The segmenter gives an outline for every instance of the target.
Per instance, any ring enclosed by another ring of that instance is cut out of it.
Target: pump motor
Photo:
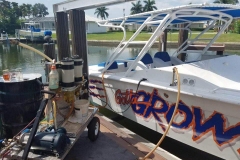
[[[65,133],[53,132],[38,132],[35,136],[32,143],[31,150],[36,151],[40,151],[44,153],[52,153],[56,155],[59,155],[64,152],[65,149],[68,143],[68,139],[69,140]],[[23,133],[20,138],[19,141],[21,144],[26,145],[29,138],[30,133]]]

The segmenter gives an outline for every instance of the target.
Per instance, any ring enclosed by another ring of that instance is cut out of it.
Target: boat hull
[[[168,136],[176,140],[219,157],[226,159],[236,160],[240,158],[240,119],[238,115],[240,109],[238,105],[223,102],[200,97],[195,95],[181,94],[179,107],[172,126],[169,131]],[[108,103],[107,108],[123,116],[160,133],[164,133],[172,116],[175,105],[177,95],[177,91],[172,91],[146,86],[140,84],[138,91],[137,83],[132,83],[119,80],[118,81],[110,78],[105,78],[104,82],[106,89]],[[100,76],[96,76],[90,74],[89,80],[90,84],[90,94],[93,102],[103,106],[105,105],[106,97]]]
[[[19,37],[23,37],[27,39],[25,40],[34,41],[44,41],[44,32],[34,32],[22,30],[19,30]]]

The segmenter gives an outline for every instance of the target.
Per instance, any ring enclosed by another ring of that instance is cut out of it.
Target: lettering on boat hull
[[[206,115],[206,111],[200,106],[188,105],[183,101],[185,100],[180,100],[177,113],[176,114],[172,126],[171,130],[177,134],[181,134],[188,131],[191,135],[192,142],[199,143],[203,142],[207,138],[212,140],[212,144],[215,144],[220,151],[222,151],[227,148],[234,146],[236,142],[240,140],[240,122],[238,118],[237,123],[230,124],[228,120],[229,116],[217,111],[208,112]],[[130,89],[123,91],[117,88],[114,93],[112,89],[111,92],[116,95],[111,95],[112,98],[115,98],[115,103],[122,107],[121,108],[130,106],[129,110],[132,110],[136,116],[143,118],[147,122],[154,119],[162,130],[164,132],[172,116],[175,107],[175,103],[171,103],[165,100],[164,97],[167,98],[164,94],[160,94],[157,89],[154,88],[151,93],[141,90],[136,93]],[[102,98],[105,96],[103,91],[101,87],[91,86],[91,88],[99,94],[90,93],[93,97],[98,98]],[[96,80],[97,81],[92,81],[93,86],[95,84],[101,86],[100,82]],[[235,154],[236,152],[240,158],[240,148],[237,150],[235,145]]]
[[[193,131],[192,140],[198,143],[205,139],[207,135],[208,136],[212,135],[214,141],[218,147],[222,149],[230,144],[234,144],[240,136],[240,122],[234,125],[227,127],[227,120],[223,114],[216,111],[212,113],[209,117],[205,117],[204,113],[201,107],[195,106],[190,106],[186,105],[183,101],[180,101],[176,117],[179,116],[183,116],[182,120],[177,122],[173,122],[172,126],[176,129],[185,130],[191,129]],[[117,104],[122,105],[131,105],[133,112],[139,116],[143,117],[144,119],[148,119],[152,117],[157,120],[164,132],[166,128],[163,124],[162,117],[169,123],[173,113],[176,104],[170,104],[161,97],[157,89],[153,89],[152,93],[148,93],[144,91],[139,91],[135,94],[132,90],[127,90],[124,92],[118,89],[115,94],[115,100]],[[159,115],[164,115],[163,117]]]

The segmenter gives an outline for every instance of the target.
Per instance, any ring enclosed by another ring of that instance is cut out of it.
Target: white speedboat
[[[180,76],[181,90],[180,100],[178,110],[170,130],[167,136],[186,144],[224,159],[235,160],[240,160],[240,98],[240,56],[235,55],[203,60],[199,57],[203,57],[211,46],[230,24],[232,20],[240,17],[240,7],[235,5],[213,4],[201,4],[197,5],[189,5],[144,13],[99,22],[99,25],[120,28],[124,30],[124,36],[123,40],[117,47],[114,52],[106,62],[98,65],[89,66],[89,85],[91,98],[93,102],[103,106],[108,102],[107,108],[117,113],[149,128],[160,133],[164,133],[172,116],[175,106],[178,89],[177,88],[175,78],[173,78],[173,67],[177,68]],[[209,25],[194,39],[189,38],[185,43],[170,56],[167,52],[158,52],[153,57],[147,53],[156,40],[163,34],[164,30],[171,28],[175,28],[177,24],[188,23],[184,28],[188,30],[189,24],[201,21],[208,21]],[[123,60],[118,58],[128,46],[133,42],[135,38],[145,27],[150,25],[157,26],[155,30],[138,55],[135,59]],[[186,49],[191,45],[200,40],[200,36],[215,26],[217,21],[221,21],[218,32],[213,36],[202,50],[195,51]],[[125,30],[123,26],[128,23],[141,24],[137,30],[130,39],[125,42]],[[191,59],[192,63],[181,62],[177,57],[181,53],[186,53]],[[120,25],[112,25],[120,22]],[[191,56],[196,53],[198,56]]]
[[[16,35],[15,35],[17,39],[20,39],[22,37],[26,39],[26,40],[33,41],[44,41],[45,34],[46,35],[47,35],[51,36],[52,34],[53,33],[49,30],[41,30],[40,27],[40,23],[37,23],[33,21],[31,21],[27,23],[24,23],[24,28],[22,29],[16,30]]]

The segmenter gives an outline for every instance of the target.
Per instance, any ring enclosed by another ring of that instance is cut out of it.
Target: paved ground
[[[117,143],[101,132],[100,133],[98,139],[94,142],[92,142],[88,139],[86,130],[82,135],[71,150],[65,159],[68,160],[135,160],[138,158],[130,152],[125,148],[117,144]],[[115,133],[110,133],[113,134]]]
[[[84,132],[68,154],[65,159],[68,160],[137,160],[141,157],[143,157],[150,152],[155,145],[151,143],[139,136],[117,123],[111,120],[100,114],[96,116],[99,117],[101,125],[100,126],[100,133],[98,138],[95,142],[91,142],[88,138],[87,131],[86,129]],[[154,153],[154,154],[150,156],[150,159],[157,160],[178,160],[180,159],[162,149],[158,148]]]

